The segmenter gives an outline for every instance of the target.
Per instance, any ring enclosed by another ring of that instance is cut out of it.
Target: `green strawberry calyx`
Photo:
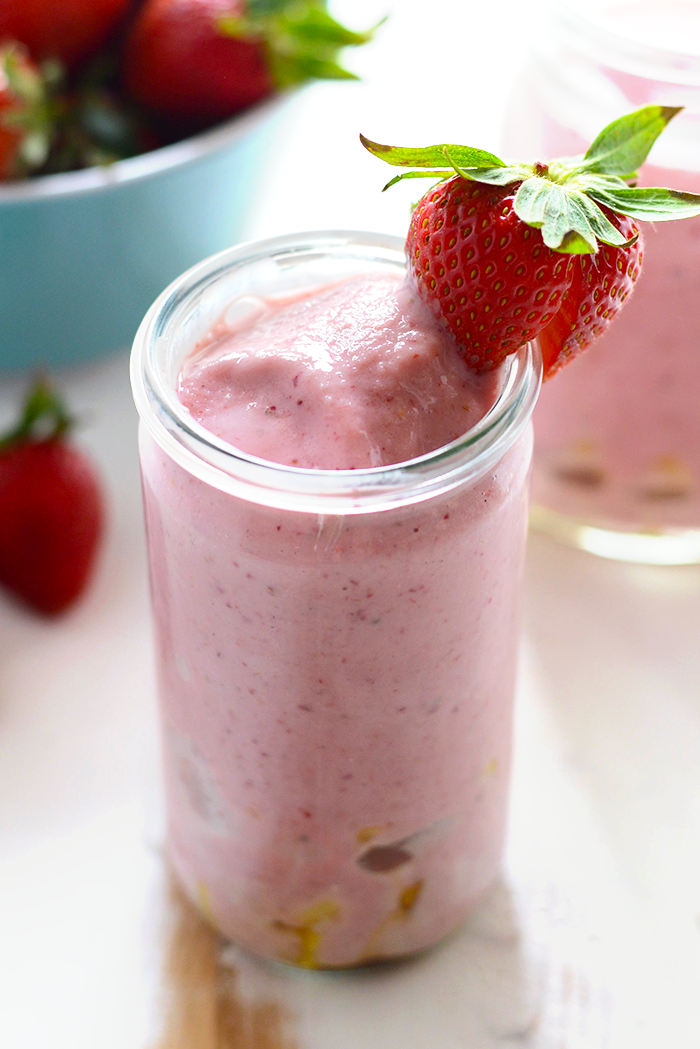
[[[73,428],[75,420],[68,412],[63,402],[47,379],[40,378],[33,384],[25,398],[18,423],[8,432],[0,438],[0,453],[5,452],[22,443],[54,440],[63,437]]]
[[[385,146],[360,136],[363,145],[374,155],[393,166],[417,169],[401,173],[389,181],[384,190],[404,179],[431,178],[443,181],[457,174],[469,180],[505,187],[519,183],[513,202],[514,213],[527,225],[540,229],[545,245],[556,251],[572,254],[596,253],[599,242],[623,248],[632,244],[637,237],[627,240],[612,223],[603,209],[639,220],[660,221],[700,216],[700,195],[672,189],[636,186],[637,172],[659,135],[682,108],[649,105],[615,120],[603,129],[583,156],[561,158],[545,163],[506,162],[489,152],[461,145],[444,144],[420,148]]]
[[[241,39],[257,39],[265,51],[266,62],[276,88],[280,90],[291,87],[311,79],[358,79],[356,75],[342,67],[337,60],[339,52],[345,47],[362,45],[370,41],[381,22],[365,32],[352,31],[333,18],[326,9],[325,0],[248,0],[245,13],[238,15],[225,15],[217,19],[218,28],[225,35]]]
[[[59,62],[47,61],[38,68],[28,61],[27,54],[21,46],[13,42],[0,47],[0,70],[15,103],[1,115],[3,126],[18,133],[20,140],[18,148],[18,174],[23,175],[39,170],[47,160],[55,133],[56,126],[61,116],[62,108],[56,94],[63,82],[63,72]]]

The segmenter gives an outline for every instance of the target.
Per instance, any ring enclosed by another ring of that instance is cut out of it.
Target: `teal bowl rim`
[[[181,167],[233,144],[246,135],[287,103],[291,93],[286,92],[260,103],[222,123],[175,143],[101,167],[93,167],[71,172],[40,176],[0,186],[0,212],[4,204],[100,192],[122,184],[150,178]]]

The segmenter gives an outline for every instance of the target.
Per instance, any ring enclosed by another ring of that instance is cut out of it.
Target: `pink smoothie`
[[[438,497],[378,512],[325,515],[268,508],[220,491],[177,466],[143,428],[141,448],[156,628],[172,861],[190,895],[223,933],[257,953],[309,967],[351,966],[412,953],[439,940],[463,920],[498,872],[506,820],[519,589],[526,517],[526,486],[532,442],[528,429],[485,474]],[[502,377],[473,377],[425,307],[391,274],[374,273],[288,300],[247,299],[233,304],[185,363],[180,380],[180,402],[208,430],[250,454],[287,465],[325,469],[359,469],[401,462],[441,447],[471,428],[494,404]]]

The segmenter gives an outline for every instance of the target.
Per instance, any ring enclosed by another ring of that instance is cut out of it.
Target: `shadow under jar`
[[[536,413],[532,500],[532,524],[566,542],[612,558],[653,563],[700,562],[700,217],[683,222],[644,223],[645,249],[642,273],[632,297],[606,334],[543,389]],[[542,158],[582,153],[604,124],[628,111],[652,103],[686,107],[663,134],[640,173],[640,185],[660,185],[700,193],[700,3],[665,0],[638,2],[561,0],[550,5],[546,26],[513,97],[504,134],[504,153]]]
[[[141,420],[140,445],[154,614],[167,795],[169,855],[189,896],[221,932],[256,953],[310,968],[350,967],[407,955],[432,945],[461,923],[499,871],[506,819],[520,591],[532,439],[529,420],[539,387],[540,365],[536,347],[524,347],[504,370],[492,404],[478,424],[452,443],[411,462],[356,470],[313,470],[284,466],[246,454],[212,435],[185,411],[175,392],[182,363],[230,305],[253,295],[288,294],[370,271],[403,274],[402,242],[372,234],[314,233],[249,244],[221,254],[188,272],[159,298],[142,324],[132,354],[132,383]]]

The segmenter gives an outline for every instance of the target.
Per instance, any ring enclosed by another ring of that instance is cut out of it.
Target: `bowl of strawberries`
[[[240,240],[244,221],[291,92],[307,79],[353,77],[336,60],[341,48],[366,42],[372,33],[348,30],[327,13],[325,0],[121,0],[0,0],[0,370],[78,363],[128,345],[148,305],[172,279],[195,262]]]

